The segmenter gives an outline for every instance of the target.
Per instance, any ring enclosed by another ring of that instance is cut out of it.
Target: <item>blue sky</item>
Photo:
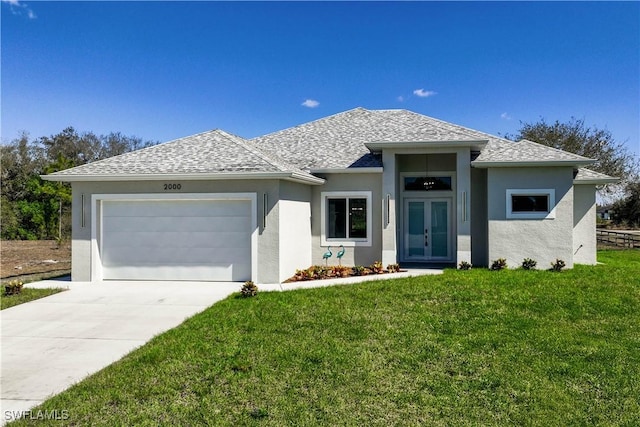
[[[475,2],[339,3],[288,2],[284,3],[208,2],[39,2],[2,0],[2,114],[2,141],[10,141],[26,130],[34,137],[56,134],[67,126],[100,134],[115,131],[152,140],[165,141],[218,127],[247,138],[289,127],[359,106],[372,109],[403,108],[494,134],[515,133],[522,121],[584,119],[586,124],[610,130],[615,138],[640,155],[640,3]]]

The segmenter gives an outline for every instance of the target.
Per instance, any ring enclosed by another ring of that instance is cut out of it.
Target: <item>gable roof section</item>
[[[323,180],[291,166],[269,154],[264,152],[248,141],[220,130],[212,130],[95,162],[43,176],[43,179],[61,181],[115,180],[130,179],[167,179],[173,177],[184,179],[282,178],[311,183],[320,184]]]
[[[471,164],[476,167],[500,167],[523,166],[566,165],[582,166],[594,163],[596,161],[591,159],[575,154],[539,144],[528,140],[523,140],[514,143],[512,142],[506,144],[500,149],[487,153],[483,153]]]

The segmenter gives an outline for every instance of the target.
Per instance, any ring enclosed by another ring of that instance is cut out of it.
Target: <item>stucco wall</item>
[[[280,226],[278,201],[280,196],[280,180],[226,180],[224,181],[171,181],[182,186],[179,191],[164,191],[164,182],[160,181],[124,182],[78,182],[72,184],[73,194],[72,223],[72,281],[91,281],[91,219],[92,215],[91,196],[95,194],[133,194],[156,193],[162,194],[175,193],[256,193],[257,197],[258,246],[257,250],[258,258],[258,273],[257,281],[265,283],[274,283],[280,280],[279,246],[280,242]],[[266,223],[267,227],[263,228],[263,193],[268,195],[268,201]],[[84,194],[84,228],[82,224],[82,205],[81,201]]]
[[[573,172],[572,167],[545,167],[541,168],[489,168],[487,173],[488,211],[488,257],[490,262],[498,258],[506,258],[509,267],[518,267],[525,258],[535,259],[539,268],[545,269],[557,258],[564,260],[568,268],[573,267]],[[506,219],[506,189],[555,189],[555,219]]]
[[[279,283],[293,276],[296,270],[308,267],[312,264],[311,209],[311,186],[282,181],[280,188],[280,199],[278,203],[279,216]]]
[[[573,241],[574,263],[585,264],[596,264],[596,254],[597,246],[595,230],[596,228],[596,208],[595,185],[574,185],[574,218]]]
[[[312,264],[325,264],[322,257],[327,248],[321,246],[321,193],[335,191],[372,191],[372,196],[372,242],[371,246],[365,246],[347,247],[342,261],[342,265],[368,265],[382,258],[382,201],[381,197],[382,173],[353,173],[335,174],[323,174],[325,185],[312,187],[311,219],[312,241]],[[330,264],[338,264],[335,257],[337,245],[332,250],[334,256],[329,260]]]
[[[487,207],[487,173],[486,169],[471,168],[471,189],[470,212],[471,230],[472,264],[479,267],[488,265],[488,244]]]

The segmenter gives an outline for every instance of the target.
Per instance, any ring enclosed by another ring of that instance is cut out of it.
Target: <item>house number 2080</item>
[[[180,190],[181,188],[181,184],[171,183],[165,183],[164,186],[164,190]]]

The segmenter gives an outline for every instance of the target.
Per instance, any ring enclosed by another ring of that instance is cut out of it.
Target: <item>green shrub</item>
[[[390,273],[400,272],[400,268],[399,264],[395,263],[396,264],[389,264],[387,267],[387,271]]]
[[[563,260],[559,259],[556,259],[556,261],[551,263],[551,270],[555,272],[560,272],[566,265],[566,264]]]
[[[11,281],[4,285],[4,296],[19,295],[22,291],[23,286],[23,282],[18,280],[11,280]]]
[[[308,269],[304,269],[306,270],[296,270],[296,272],[292,279],[294,279],[291,281],[305,281],[312,280],[313,278],[310,270]]]
[[[502,258],[493,261],[490,270],[496,271],[501,270],[507,268],[507,264],[506,259]]]
[[[258,288],[253,281],[246,281],[243,286],[242,285],[241,292],[242,296],[246,298],[256,296],[258,292]]]
[[[536,268],[537,263],[536,261],[529,258],[525,258],[522,263],[522,268],[525,270],[531,270]]]
[[[353,267],[353,271],[354,275],[359,276],[365,275],[367,269],[363,266],[359,265]]]
[[[375,261],[369,268],[372,272],[376,274],[383,273],[384,271],[383,265],[381,261]]]
[[[325,266],[321,265],[317,265],[310,268],[312,275],[314,279],[323,279],[330,278],[334,276],[334,271],[333,267]]]
[[[344,266],[331,266],[328,275],[330,277],[335,277],[340,278],[349,277],[351,274],[352,270],[350,267]]]
[[[472,266],[472,264],[466,261],[461,261],[458,267],[461,270],[471,270]]]

